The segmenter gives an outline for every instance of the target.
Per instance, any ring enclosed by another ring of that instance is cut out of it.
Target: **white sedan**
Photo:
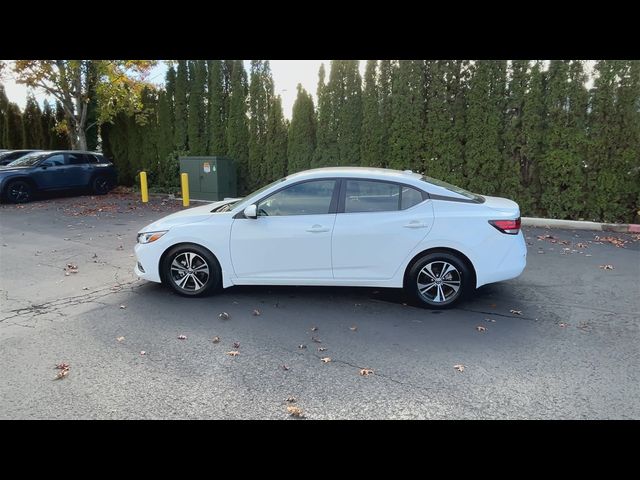
[[[309,170],[287,176],[241,199],[230,199],[189,209],[169,215],[145,227],[138,235],[135,272],[141,279],[167,284],[180,295],[199,296],[235,285],[305,285],[387,287],[402,288],[420,305],[435,308],[450,307],[476,288],[489,283],[510,279],[519,276],[526,265],[526,245],[521,231],[519,205],[508,199],[478,195],[438,180],[408,171],[369,168],[337,167]]]

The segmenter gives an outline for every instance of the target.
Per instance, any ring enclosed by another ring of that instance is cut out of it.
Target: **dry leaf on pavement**
[[[227,312],[223,312],[219,314],[219,318],[225,320],[232,318],[230,316]]]
[[[58,373],[54,379],[55,380],[63,379],[66,378],[69,372],[69,369],[63,369]]]
[[[301,344],[297,346],[299,347],[297,348],[301,349],[305,349],[308,347],[304,344]]]
[[[476,330],[480,332],[483,332],[487,330],[486,327],[482,326],[476,326]]]
[[[357,328],[357,326],[352,326],[348,328],[352,331],[357,331],[358,326]]]
[[[318,327],[317,326],[313,326],[312,328],[311,326],[311,331],[318,331]]]
[[[290,405],[291,406],[287,406],[287,412],[292,416],[301,418],[305,415],[304,414],[302,409],[296,406]]]
[[[119,342],[121,342],[125,340],[125,337],[124,336],[120,336],[115,339]]]
[[[329,357],[324,357],[320,359],[323,363],[327,363],[331,362],[331,358]]]
[[[320,352],[326,351],[328,349],[324,347],[318,347],[317,351]]]
[[[612,265],[608,264],[604,265],[600,265],[599,268],[605,270],[612,270],[615,268]]]
[[[562,328],[568,327],[566,326],[569,324],[562,322],[558,324],[560,325],[559,326]]]
[[[185,340],[188,338],[184,335],[178,335],[177,339],[184,340]]]
[[[252,313],[253,316],[260,316],[261,314],[260,310],[256,309],[254,309]]]
[[[363,376],[367,376],[372,374],[375,372],[371,369],[364,368],[360,370],[360,375]]]
[[[510,312],[511,313],[515,315],[522,315],[522,311],[516,310],[511,309]]]
[[[228,355],[234,357],[239,355],[239,352],[237,351],[230,351],[225,353]]]
[[[218,336],[216,336],[212,338],[212,342],[215,343],[219,343],[220,341],[220,337]]]
[[[56,364],[55,368],[63,370],[71,368],[69,367],[71,366],[67,363],[63,362],[62,363]]]
[[[460,372],[463,372],[465,368],[465,366],[461,364],[457,364],[459,365],[454,365],[454,369],[455,369]]]
[[[122,309],[126,309],[127,308],[126,305],[120,305],[120,307],[118,308]]]
[[[146,355],[146,351],[142,351],[141,350],[140,355]]]
[[[289,397],[288,397],[285,401],[289,403],[296,403],[297,399],[295,397],[291,396]]]
[[[234,342],[233,344],[233,348],[235,349],[239,349],[240,347],[240,343],[238,342]]]
[[[281,364],[281,368],[285,371],[287,371],[291,368],[289,367],[285,364],[283,364],[282,366]]]

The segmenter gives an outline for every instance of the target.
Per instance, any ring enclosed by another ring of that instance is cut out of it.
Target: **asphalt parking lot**
[[[130,419],[291,419],[286,406],[297,405],[308,419],[640,419],[640,237],[600,232],[524,228],[529,250],[527,270],[518,279],[484,287],[459,308],[441,312],[407,306],[400,291],[361,288],[235,287],[205,299],[181,298],[159,285],[138,281],[133,273],[135,232],[155,219],[182,208],[177,201],[154,197],[147,206],[128,193],[96,197],[60,197],[19,206],[0,204],[0,363],[4,367],[0,387],[0,419],[23,419]],[[67,377],[57,380],[55,365],[62,362],[70,364]],[[229,319],[219,319],[220,312],[228,312]],[[374,371],[361,376],[362,368]]]

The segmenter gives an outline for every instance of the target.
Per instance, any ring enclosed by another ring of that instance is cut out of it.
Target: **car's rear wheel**
[[[459,257],[450,253],[440,252],[435,252],[423,256],[415,262],[409,271],[405,281],[405,289],[416,303],[429,308],[438,309],[450,308],[459,302],[469,291],[472,287],[472,275],[466,263]]]
[[[13,203],[24,203],[28,202],[32,199],[33,193],[33,187],[29,182],[21,180],[17,180],[8,184],[5,190],[5,198],[8,202]]]
[[[92,190],[94,194],[99,195],[103,195],[108,193],[111,187],[111,183],[108,177],[100,175],[93,179],[92,184]]]
[[[196,245],[181,245],[173,248],[166,254],[163,261],[162,270],[163,281],[173,289],[178,294],[191,297],[203,296],[211,293],[218,288],[221,278],[221,270],[218,262],[208,250]]]

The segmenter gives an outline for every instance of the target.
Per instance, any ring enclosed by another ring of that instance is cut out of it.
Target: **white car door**
[[[332,253],[334,279],[380,280],[392,278],[399,267],[409,254],[427,235],[433,224],[433,211],[432,202],[419,190],[409,186],[389,182],[355,179],[345,179],[345,194],[340,203],[337,216],[332,241]]]
[[[338,182],[334,179],[322,179],[298,183],[287,187],[257,202],[257,219],[237,218],[233,221],[230,237],[230,249],[235,275],[241,279],[332,279],[331,250],[331,238],[336,217],[337,194],[334,190]]]

